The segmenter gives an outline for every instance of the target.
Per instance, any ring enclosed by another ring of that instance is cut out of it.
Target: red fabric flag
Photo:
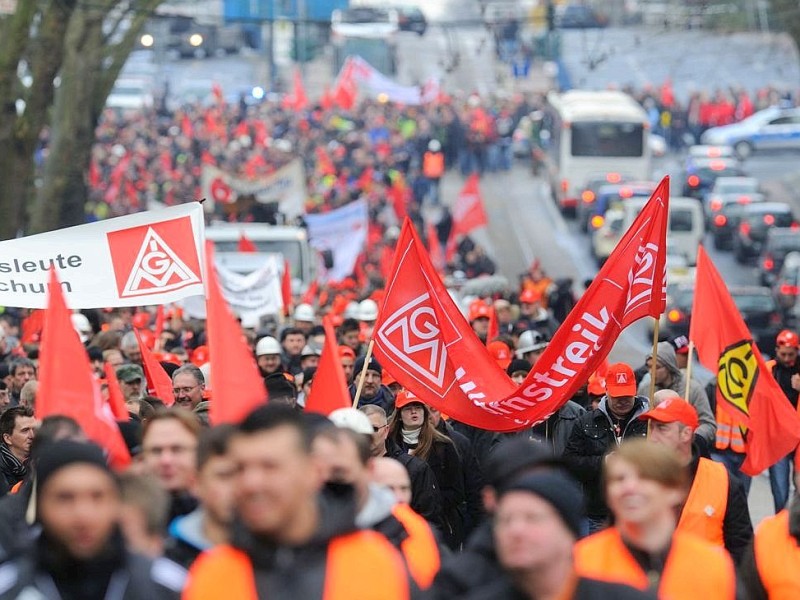
[[[223,296],[214,267],[213,252],[213,243],[209,241],[206,245],[207,322],[206,326],[210,353],[211,371],[210,375],[213,393],[210,409],[210,420],[213,425],[225,423],[239,424],[252,410],[267,402],[267,393],[253,354],[244,337],[239,324],[229,309]]]
[[[355,104],[358,91],[357,85],[354,74],[354,66],[351,58],[348,58],[341,70],[335,82],[332,97],[333,102],[339,107],[345,110],[351,110]]]
[[[301,303],[309,304],[313,304],[318,294],[319,290],[319,283],[315,278],[311,283],[306,291],[302,296]]]
[[[161,337],[164,330],[165,324],[165,314],[164,305],[158,305],[156,309],[156,314],[154,328],[155,347],[157,350],[161,350]]]
[[[45,315],[41,349],[39,377],[40,385],[35,408],[37,418],[41,419],[53,415],[69,416],[78,422],[89,439],[101,446],[108,452],[109,464],[119,471],[130,465],[131,458],[110,408],[102,399],[98,381],[93,374],[86,351],[71,323],[71,318],[55,270],[50,273],[48,308]]]
[[[331,109],[333,105],[333,100],[331,91],[328,85],[326,83],[323,89],[323,93],[320,99],[320,106],[326,111]]]
[[[284,315],[288,316],[290,314],[293,302],[291,267],[288,261],[285,258],[281,282],[281,292],[283,305]]]
[[[331,158],[324,148],[318,145],[315,149],[317,164],[317,170],[323,175],[336,175],[336,169]]]
[[[496,311],[493,304],[490,301],[489,306],[490,310],[489,325],[487,335],[487,344],[496,338],[500,335],[500,331]]]
[[[135,329],[134,330],[142,357],[142,365],[147,381],[147,393],[161,399],[168,407],[174,405],[174,398],[172,381],[169,375],[147,346],[139,330]]]
[[[305,412],[313,412],[328,416],[333,410],[352,406],[352,404],[339,354],[336,335],[332,324],[328,316],[322,318],[325,331],[325,339],[318,367],[311,385],[311,389],[305,405]]]
[[[212,84],[212,94],[217,104],[224,104],[224,95],[221,86],[217,81]]]
[[[431,261],[439,274],[443,274],[446,267],[445,254],[439,239],[437,230],[433,225],[428,224],[426,229],[427,233],[428,250],[430,255]]]
[[[115,368],[109,363],[104,363],[104,371],[106,375],[106,381],[108,386],[109,398],[109,405],[116,420],[126,422],[130,420],[130,415],[127,409],[123,393],[122,392],[115,372]]]
[[[732,416],[735,422],[748,428],[745,438],[747,457],[740,470],[754,477],[794,450],[800,442],[800,417],[768,370],[760,353],[723,280],[704,250],[701,246],[698,253],[695,291],[690,326],[690,339],[695,343],[701,363],[717,375],[717,404]]]
[[[301,73],[299,69],[295,69],[294,74],[293,102],[292,107],[295,111],[300,111],[306,108],[309,102],[304,87]]]
[[[41,309],[36,309],[31,311],[29,315],[22,321],[21,328],[21,334],[20,343],[24,345],[25,344],[36,343],[40,341],[44,321],[45,311]]]
[[[392,181],[387,193],[391,201],[395,213],[398,219],[402,221],[408,216],[407,206],[410,195],[410,191],[402,175],[398,174]]]
[[[459,237],[468,235],[474,230],[488,224],[488,219],[484,209],[483,202],[479,187],[479,179],[477,174],[473,173],[468,178],[459,194],[453,207],[452,216],[453,223],[447,245],[447,253],[446,257],[448,261],[453,259]]]
[[[240,237],[238,242],[237,251],[243,253],[256,253],[258,250],[254,242],[247,237],[244,232],[240,232]]]
[[[500,368],[477,337],[440,280],[410,222],[405,222],[396,246],[396,256],[379,320],[375,328],[375,353],[380,362],[394,374],[399,383],[432,406],[466,424],[495,431],[519,430],[547,418],[567,401],[603,361],[623,328],[644,316],[658,316],[663,311],[666,295],[665,283],[666,239],[669,180],[665,177],[586,292],[564,322],[524,382],[518,388]]]

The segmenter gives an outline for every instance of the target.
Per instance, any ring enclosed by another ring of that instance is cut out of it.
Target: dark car
[[[736,260],[742,264],[750,258],[759,256],[769,231],[774,228],[798,228],[790,206],[784,203],[776,202],[763,202],[745,206],[740,213],[736,232],[733,237],[733,250]]]
[[[709,207],[709,212],[708,228],[711,233],[715,249],[731,249],[734,235],[738,226],[740,214],[745,207],[751,204],[765,202],[765,197],[761,194],[752,194],[715,200]]]
[[[598,190],[594,204],[593,213],[590,219],[588,231],[593,232],[602,226],[606,212],[611,208],[622,203],[626,200],[632,198],[649,198],[657,187],[657,184],[652,182],[628,182],[624,183],[603,186]]]
[[[566,29],[600,28],[606,26],[608,22],[607,18],[590,7],[583,4],[566,4],[561,10],[557,9],[556,18],[556,23],[559,28]]]
[[[616,172],[610,172],[604,173],[600,172],[588,176],[582,188],[579,201],[576,208],[576,219],[582,231],[586,232],[590,230],[590,221],[593,214],[597,195],[602,187],[611,184],[618,184],[633,180],[630,176]]]
[[[792,327],[796,327],[800,316],[800,253],[792,252],[787,255],[773,285],[773,294],[780,309],[782,310],[787,321],[786,325]]]
[[[421,36],[425,34],[428,25],[425,16],[419,8],[410,6],[397,6],[399,30],[414,32]]]
[[[758,262],[759,272],[759,278],[762,285],[770,285],[775,281],[777,274],[781,271],[786,256],[793,252],[800,253],[800,232],[795,228],[776,228],[769,231]]]
[[[683,190],[683,196],[693,197],[699,200],[703,200],[708,192],[712,189],[717,178],[723,176],[727,177],[746,176],[737,159],[725,158],[694,158],[690,157],[687,161],[684,169]]]
[[[686,284],[674,285],[669,287],[665,309],[660,318],[659,329],[659,335],[661,339],[669,339],[677,336],[684,335],[688,336],[689,332],[689,320],[693,304],[694,290],[694,284]]]

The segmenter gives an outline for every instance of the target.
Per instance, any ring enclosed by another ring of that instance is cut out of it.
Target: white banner
[[[334,266],[320,278],[324,281],[340,281],[350,276],[353,271],[358,256],[366,248],[368,224],[368,210],[366,200],[358,200],[328,213],[306,215],[305,220],[308,228],[310,245],[320,251],[330,250],[333,255]]]
[[[353,67],[352,71],[354,77],[359,84],[363,84],[372,97],[384,95],[392,102],[408,105],[418,105],[438,100],[439,86],[435,79],[429,79],[422,87],[402,85],[391,79],[376,69],[360,56],[355,56],[348,59],[352,62]]]
[[[252,194],[259,203],[278,203],[280,212],[291,220],[305,212],[306,188],[305,173],[301,159],[297,158],[267,177],[250,180],[232,175],[212,165],[203,165],[201,177],[202,193],[207,200],[205,204],[208,211],[212,210],[216,201],[223,204],[235,202],[239,195]]]
[[[146,212],[0,242],[0,306],[38,308],[46,308],[48,272],[51,267],[56,268],[69,307],[75,309],[150,305],[172,302],[185,297],[204,293],[203,272],[204,223],[203,210],[199,203],[193,202],[163,210]]]
[[[243,326],[249,328],[257,327],[262,316],[282,314],[283,302],[281,290],[281,282],[284,266],[283,257],[276,255],[268,255],[262,267],[246,275],[242,275],[217,264],[216,269],[223,295],[232,310],[242,321]],[[193,318],[206,319],[206,299],[200,295],[185,299],[182,305],[186,315]]]

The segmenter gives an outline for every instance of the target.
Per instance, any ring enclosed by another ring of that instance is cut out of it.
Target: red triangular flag
[[[238,244],[237,251],[243,253],[257,253],[257,248],[254,242],[247,237],[244,232],[241,232]]]
[[[308,98],[304,88],[301,73],[299,69],[295,69],[294,75],[293,104],[292,108],[296,111],[300,111],[304,109],[308,106]]]
[[[139,331],[135,329],[134,330],[142,357],[142,365],[147,381],[148,393],[160,399],[168,406],[172,406],[174,402],[173,388],[171,378],[143,341]]]
[[[311,283],[306,291],[302,296],[301,303],[309,304],[313,304],[319,292],[319,283],[315,278]]]
[[[50,273],[48,307],[45,315],[41,349],[39,377],[40,385],[35,408],[37,418],[41,419],[53,415],[69,416],[78,422],[89,439],[101,446],[108,452],[109,465],[120,470],[130,464],[131,458],[111,410],[101,397],[99,384],[92,371],[86,351],[71,323],[71,318],[55,270]]]
[[[489,323],[486,341],[487,344],[497,338],[500,334],[496,311],[492,302],[489,304],[490,312]]]
[[[222,293],[213,264],[213,242],[206,242],[207,321],[206,326],[211,363],[211,388],[213,392],[210,408],[210,420],[213,425],[224,423],[239,423],[254,409],[267,401],[267,393],[252,352],[246,342],[239,324],[229,309]]]
[[[446,265],[445,254],[439,239],[437,229],[431,224],[427,224],[427,234],[428,250],[432,263],[440,275],[445,272]]]
[[[109,393],[109,405],[116,420],[126,422],[130,420],[130,415],[127,409],[123,393],[122,392],[115,372],[115,368],[109,363],[104,363],[104,370]]]
[[[161,351],[161,337],[164,330],[165,322],[165,314],[164,305],[158,305],[156,311],[156,315],[154,327],[155,349]]]
[[[733,417],[735,424],[747,425],[748,429],[745,437],[747,457],[741,467],[742,472],[754,476],[771,466],[795,449],[800,441],[800,417],[768,370],[748,328],[727,289],[727,285],[701,246],[698,251],[695,293],[690,326],[690,339],[695,342],[701,363],[710,370],[717,373],[717,404]]]
[[[327,416],[335,409],[350,407],[352,403],[347,386],[343,369],[340,361],[336,335],[331,320],[327,316],[322,319],[325,332],[325,340],[318,367],[313,379],[310,392],[305,405],[305,412],[315,412]]]
[[[288,316],[291,312],[293,302],[292,287],[291,268],[289,262],[285,258],[281,284],[281,292],[283,305],[284,315]]]
[[[482,226],[486,226],[488,221],[479,187],[479,176],[474,172],[468,178],[458,196],[452,210],[452,217],[453,223],[447,245],[446,254],[447,261],[451,261],[454,257],[459,237],[468,235],[474,230]]]

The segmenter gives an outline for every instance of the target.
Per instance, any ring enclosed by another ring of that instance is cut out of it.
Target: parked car
[[[776,228],[769,230],[758,262],[759,272],[759,279],[762,285],[771,285],[782,268],[787,255],[794,253],[800,253],[800,234],[796,229],[788,228]]]
[[[420,37],[424,35],[428,26],[426,18],[422,11],[418,7],[410,6],[397,6],[399,29],[402,31],[408,31],[417,33]]]
[[[559,28],[566,29],[600,28],[608,26],[608,18],[597,12],[593,7],[582,4],[572,3],[556,7],[556,24]]]
[[[689,159],[706,158],[735,158],[735,154],[734,150],[731,146],[723,145],[717,145],[698,144],[689,147],[687,155]]]
[[[776,105],[755,113],[740,122],[708,129],[701,135],[701,142],[709,144],[720,144],[729,145],[733,147],[738,157],[744,159],[752,155],[753,151],[771,150],[800,149],[800,108],[783,108]]]
[[[796,230],[798,226],[790,206],[780,202],[763,202],[745,206],[741,212],[736,232],[733,238],[733,250],[736,260],[742,264],[750,258],[758,256],[767,238],[768,231],[773,228],[790,227]]]
[[[773,293],[779,308],[783,311],[787,326],[796,327],[800,321],[800,252],[791,252],[786,257],[773,285]]]
[[[737,159],[727,158],[689,158],[685,165],[683,181],[683,195],[703,200],[705,196],[712,188],[717,178],[725,176],[746,176]]]
[[[733,197],[725,197],[717,209],[715,204],[708,221],[708,227],[712,236],[713,244],[716,249],[731,249],[733,242],[733,238],[739,223],[739,218],[743,209],[750,204],[765,202],[765,197],[759,193],[747,196]]]

